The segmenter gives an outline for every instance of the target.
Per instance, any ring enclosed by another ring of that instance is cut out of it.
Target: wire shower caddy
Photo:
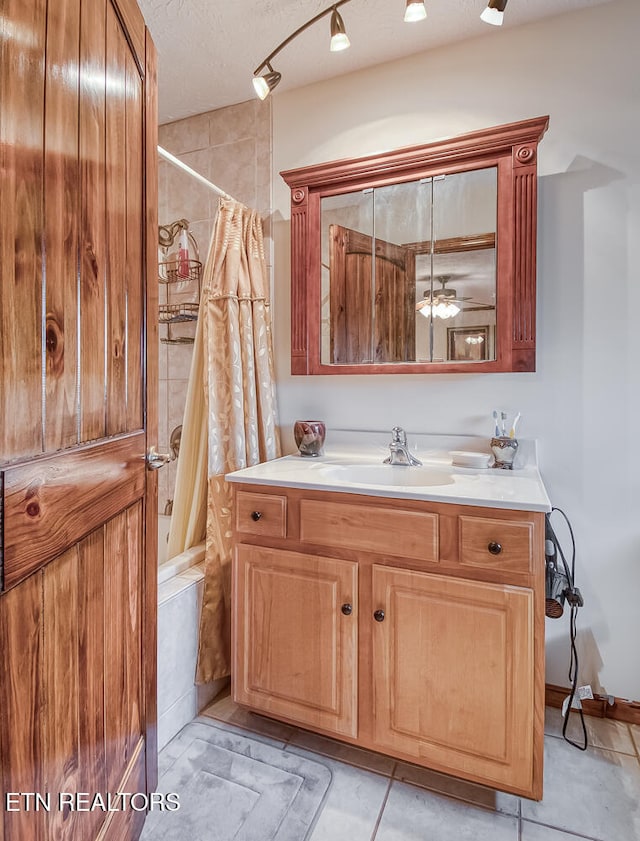
[[[163,260],[159,260],[158,277],[160,288],[164,290],[164,301],[159,304],[159,323],[166,326],[166,335],[160,338],[162,343],[169,344],[192,344],[195,337],[187,335],[176,335],[173,330],[174,325],[197,321],[200,301],[202,265],[199,259],[199,251],[196,239],[189,230],[189,222],[185,219],[181,219],[168,225],[159,227],[158,241],[165,255],[175,242],[182,230],[186,231],[189,241],[193,246],[196,258]],[[182,288],[182,284],[189,284],[193,287],[195,281],[196,301],[174,300],[183,293],[177,290]]]

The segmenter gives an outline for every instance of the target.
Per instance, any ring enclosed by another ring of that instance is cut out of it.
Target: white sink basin
[[[423,466],[407,466],[379,464],[355,464],[351,465],[317,465],[317,470],[329,480],[338,484],[346,484],[369,485],[403,487],[417,487],[440,486],[454,483],[454,477],[446,470]]]

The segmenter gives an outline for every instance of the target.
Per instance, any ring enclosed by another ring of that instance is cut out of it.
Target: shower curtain
[[[204,275],[200,309],[190,375],[169,540],[169,558],[200,541],[206,530],[204,597],[201,614],[198,663],[196,681],[201,683],[230,675],[230,619],[232,494],[223,474],[280,456],[268,292],[261,219],[257,213],[237,202],[221,199]]]

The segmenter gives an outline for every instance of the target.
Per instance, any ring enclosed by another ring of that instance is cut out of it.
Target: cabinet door
[[[373,566],[373,607],[379,621],[371,617],[373,632],[373,683],[375,741],[380,748],[414,757],[421,764],[503,789],[526,793],[533,790],[533,708],[534,688],[533,631],[533,591],[523,588],[456,579],[405,570]]]
[[[252,546],[239,545],[236,550],[234,573],[234,700],[258,710],[311,727],[355,737],[357,730],[357,563]]]

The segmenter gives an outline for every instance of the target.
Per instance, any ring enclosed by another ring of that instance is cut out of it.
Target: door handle
[[[148,470],[157,470],[173,460],[171,454],[165,453],[157,453],[155,446],[151,446],[146,456],[146,465]]]

